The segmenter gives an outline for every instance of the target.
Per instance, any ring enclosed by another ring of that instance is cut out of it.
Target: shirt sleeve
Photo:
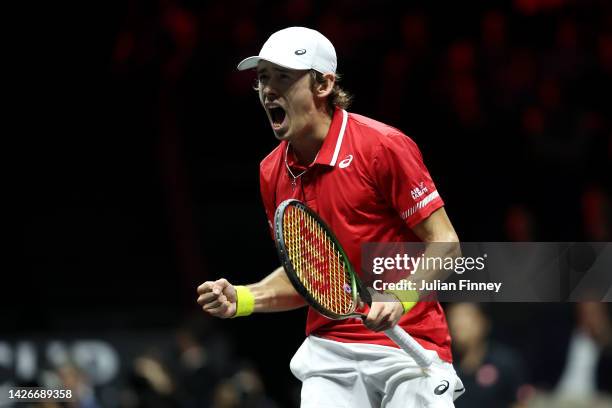
[[[263,204],[269,229],[270,234],[272,239],[274,239],[274,229],[273,225],[275,209],[274,196],[269,183],[264,176],[264,172],[260,166],[260,190]]]
[[[382,138],[374,153],[373,163],[375,171],[375,178],[377,186],[380,192],[407,224],[411,228],[427,218],[430,214],[445,204],[439,194],[427,168],[424,163],[421,152],[415,143],[408,137],[400,133],[394,133]]]

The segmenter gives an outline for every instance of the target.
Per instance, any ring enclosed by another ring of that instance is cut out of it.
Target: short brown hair
[[[335,74],[335,82],[332,91],[328,98],[328,111],[332,114],[336,107],[343,109],[348,109],[354,97],[346,91],[338,84],[341,79],[341,74]],[[315,84],[323,84],[326,80],[323,75],[319,72],[314,70],[310,70],[311,82],[312,87],[314,91]]]

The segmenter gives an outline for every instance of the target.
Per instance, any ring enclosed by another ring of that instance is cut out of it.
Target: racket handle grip
[[[430,366],[433,360],[432,356],[427,354],[429,353],[402,328],[398,324],[390,329],[386,330],[385,334],[392,340],[402,349],[410,355],[421,368],[426,368]]]

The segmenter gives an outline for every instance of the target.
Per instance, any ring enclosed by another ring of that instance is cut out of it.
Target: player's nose
[[[269,101],[273,100],[277,98],[279,94],[277,89],[272,82],[273,81],[268,81],[267,83],[263,84],[262,92],[265,101]]]

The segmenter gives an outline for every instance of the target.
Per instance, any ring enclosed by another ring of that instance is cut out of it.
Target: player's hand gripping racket
[[[310,305],[323,315],[331,319],[342,319],[358,317],[365,318],[364,314],[355,311],[359,303],[359,298],[370,306],[372,301],[370,293],[363,287],[340,244],[326,224],[319,218],[317,214],[300,201],[291,199],[281,202],[275,213],[274,228],[277,250],[282,264],[295,289],[305,298]],[[427,368],[433,363],[430,354],[405,331],[398,325],[385,331],[385,334],[414,359],[420,367]]]

